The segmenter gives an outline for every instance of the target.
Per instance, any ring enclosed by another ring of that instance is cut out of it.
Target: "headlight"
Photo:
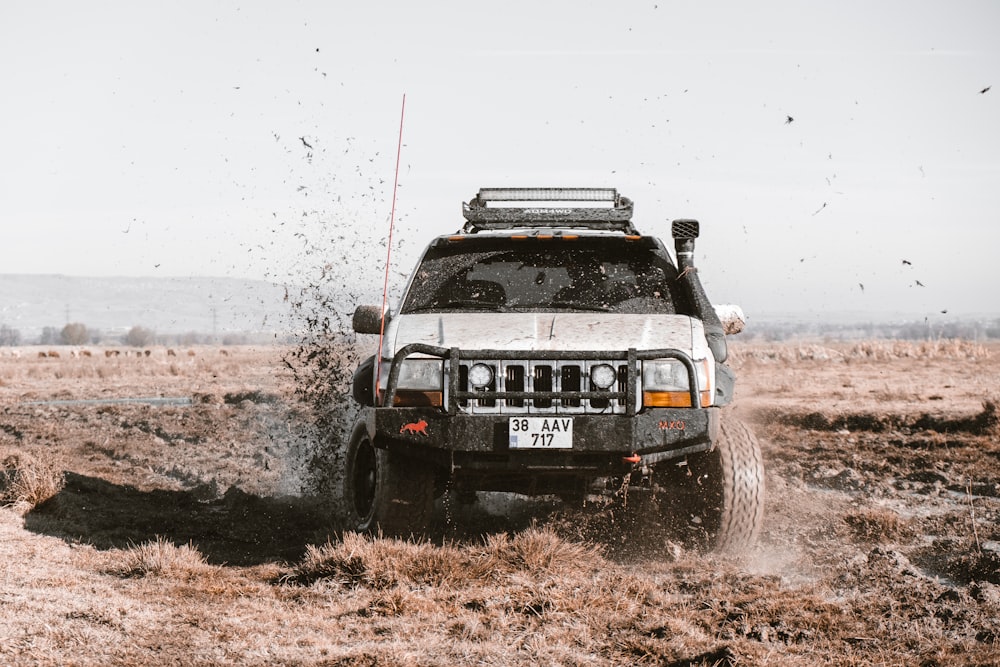
[[[643,361],[643,390],[648,391],[667,391],[688,390],[690,386],[688,372],[682,362],[673,359],[667,360]]]
[[[599,390],[605,390],[611,387],[617,380],[617,373],[611,365],[607,364],[598,364],[591,367],[590,374],[591,381]]]
[[[432,406],[441,407],[443,403],[443,361],[439,359],[407,358],[400,363],[393,406]],[[390,359],[384,359],[381,365],[379,383],[381,391],[387,391],[388,379],[392,363]]]
[[[406,359],[401,362],[397,388],[408,390],[441,390],[443,385],[443,362],[438,359]]]
[[[663,407],[667,408],[692,407],[688,372],[683,363],[673,358],[663,360],[644,361],[642,369],[642,406],[647,407]],[[701,407],[707,407],[713,404],[713,381],[707,359],[695,362],[695,378],[697,385],[699,403]]]
[[[480,363],[476,363],[470,367],[468,377],[468,382],[474,389],[479,390],[490,386],[493,380],[493,369],[488,365]]]

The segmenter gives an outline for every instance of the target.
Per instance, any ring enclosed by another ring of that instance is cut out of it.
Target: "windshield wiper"
[[[589,304],[573,301],[554,301],[543,305],[550,307],[581,310],[603,312],[608,312],[611,310],[608,306]]]
[[[475,300],[451,300],[446,302],[425,305],[407,309],[407,312],[412,313],[429,311],[452,308],[470,308],[495,310],[499,311],[503,305],[493,302],[487,302]]]

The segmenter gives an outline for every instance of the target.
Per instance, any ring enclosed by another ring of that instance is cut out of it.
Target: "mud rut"
[[[757,425],[764,432],[770,476],[790,501],[770,506],[766,541],[782,542],[797,534],[804,543],[828,535],[833,538],[813,552],[818,563],[829,562],[840,551],[845,556],[868,545],[890,545],[911,560],[921,575],[951,583],[966,584],[977,581],[1000,585],[1000,477],[996,471],[1000,452],[995,406],[987,403],[981,413],[958,418],[875,414],[858,414],[831,419],[815,413],[768,415],[769,421]],[[830,521],[829,527],[782,526],[780,514],[788,510],[793,517],[811,502],[830,508],[816,517]],[[837,537],[846,540],[843,547],[836,549]],[[792,528],[782,536],[782,528]]]

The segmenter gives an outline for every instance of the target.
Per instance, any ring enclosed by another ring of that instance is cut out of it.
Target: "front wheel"
[[[739,553],[748,550],[756,543],[763,520],[764,504],[764,470],[759,445],[752,431],[741,421],[723,414],[720,426],[720,435],[712,450],[690,456],[685,461],[664,463],[658,472],[656,495],[658,508],[669,527],[687,541],[722,553]]]
[[[345,496],[350,527],[359,532],[375,533],[380,532],[392,536],[406,536],[423,533],[428,526],[433,506],[434,480],[433,470],[429,465],[376,446],[369,435],[364,422],[359,422],[352,432],[346,457]]]

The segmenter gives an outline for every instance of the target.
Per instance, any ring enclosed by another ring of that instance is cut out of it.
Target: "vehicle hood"
[[[703,359],[709,354],[701,320],[682,315],[657,314],[557,313],[452,313],[398,315],[391,320],[386,332],[386,344],[382,354],[388,358],[406,344],[423,343],[447,348],[512,350],[613,351],[633,348],[640,350],[671,348],[686,352],[694,359]]]

